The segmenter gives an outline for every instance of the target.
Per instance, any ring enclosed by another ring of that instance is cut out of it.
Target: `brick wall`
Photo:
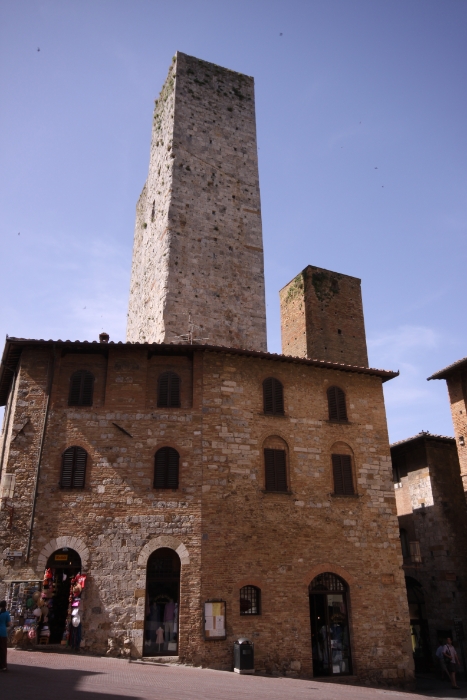
[[[179,347],[150,353],[147,348],[114,345],[94,347],[94,355],[56,350],[50,407],[41,466],[30,562],[2,562],[1,579],[42,577],[46,558],[60,542],[75,548],[84,555],[89,576],[83,621],[86,649],[105,654],[110,641],[130,635],[134,655],[141,654],[144,622],[145,565],[151,550],[164,545],[188,553],[182,561],[180,621],[180,660],[218,668],[231,668],[233,639],[245,635],[255,640],[257,668],[274,673],[308,675],[312,673],[308,585],[318,572],[331,571],[343,577],[349,586],[354,672],[361,679],[403,684],[412,678],[412,660],[409,645],[407,609],[381,381],[379,377],[251,357]],[[18,398],[14,406],[13,424],[30,414],[34,430],[13,442],[4,471],[16,474],[21,484],[16,493],[13,529],[5,529],[7,515],[2,510],[2,551],[9,547],[24,551],[30,521],[34,473],[51,349],[27,348],[23,351],[18,380]],[[265,493],[263,447],[271,438],[287,446],[289,493]],[[176,491],[155,491],[152,486],[154,454],[163,445],[174,446],[180,454],[180,488]],[[81,445],[89,454],[85,489],[65,491],[59,487],[61,454],[70,445]],[[227,641],[205,642],[202,631],[202,603],[213,596],[227,601]],[[96,377],[96,401],[92,407],[67,407],[70,374],[77,369],[88,368]],[[182,408],[160,410],[154,402],[158,373],[170,367],[182,377]],[[333,496],[331,453],[337,449],[352,454],[356,496]],[[266,376],[276,376],[284,385],[285,416],[263,415],[262,382]],[[336,382],[346,391],[349,423],[328,422],[326,388]],[[249,583],[262,589],[262,616],[239,616],[239,588]]]
[[[282,350],[284,354],[368,367],[368,361],[361,292],[361,283],[359,279],[313,266],[309,265],[287,285],[280,291]]]

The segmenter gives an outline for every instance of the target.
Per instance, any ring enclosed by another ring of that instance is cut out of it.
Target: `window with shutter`
[[[287,490],[286,457],[286,450],[266,448],[264,450],[265,472],[265,487],[267,491],[279,491],[283,492]]]
[[[85,480],[87,457],[87,452],[82,447],[74,446],[69,448],[63,453],[60,486],[65,489],[78,488],[84,488]]]
[[[327,391],[328,402],[329,420],[334,420],[347,421],[346,400],[344,391],[336,386],[332,386]]]
[[[180,407],[180,378],[175,372],[168,371],[160,375],[158,382],[158,388],[157,407]]]
[[[170,447],[163,447],[157,451],[155,457],[154,488],[159,489],[178,489],[179,473],[179,453],[174,449]]]
[[[68,405],[73,406],[93,406],[93,399],[94,377],[91,373],[85,370],[79,370],[74,372],[70,380],[70,387]]]
[[[283,386],[281,382],[275,378],[269,377],[263,381],[263,409],[265,414],[270,415],[284,415],[284,409]]]
[[[332,457],[333,474],[334,482],[334,493],[337,495],[353,495],[354,493],[351,456],[347,455],[333,454]]]

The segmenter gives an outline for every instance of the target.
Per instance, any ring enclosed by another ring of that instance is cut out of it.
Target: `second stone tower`
[[[252,78],[177,52],[154,110],[149,175],[137,205],[127,332],[127,342],[184,342],[180,337],[190,330],[189,319],[195,324],[195,335],[207,344],[266,351],[266,325],[263,252],[253,82]]]

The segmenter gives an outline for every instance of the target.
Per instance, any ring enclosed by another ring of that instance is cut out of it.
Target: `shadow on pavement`
[[[416,678],[416,686],[415,693],[429,697],[433,697],[442,699],[447,698],[467,698],[467,682],[461,677],[457,679],[461,690],[451,689],[449,681],[440,679],[440,677],[433,674],[425,674],[417,673]]]
[[[0,694],[1,700],[52,700],[59,697],[65,700],[121,700],[128,697],[132,700],[144,700],[138,695],[129,695],[124,691],[120,694],[109,694],[102,688],[103,692],[90,690],[80,689],[79,685],[89,676],[105,676],[106,674],[73,669],[64,669],[42,668],[36,665],[16,664],[8,661],[8,671],[0,674]]]

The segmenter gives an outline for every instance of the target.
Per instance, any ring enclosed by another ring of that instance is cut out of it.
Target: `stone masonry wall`
[[[400,477],[400,482],[396,483],[395,494],[400,527],[406,529],[408,541],[419,541],[422,562],[414,564],[409,557],[404,559],[405,573],[419,582],[423,588],[433,659],[438,643],[437,630],[454,630],[454,618],[467,619],[467,564],[465,558],[467,543],[467,512],[460,474],[455,441],[427,435],[392,447],[391,451],[394,464]]]
[[[460,470],[463,483],[463,487],[467,499],[467,372],[462,371],[451,374],[447,379],[447,385],[449,394],[452,417],[460,465]],[[461,438],[463,438],[463,446]]]
[[[212,344],[266,351],[266,327],[263,252],[255,119],[253,79],[178,52],[155,108],[148,179],[137,212],[127,333],[127,340],[142,342],[181,342],[176,337],[189,331],[189,314],[197,328],[194,334]]]
[[[144,622],[145,564],[152,549],[165,545],[186,553],[182,558],[179,660],[216,668],[231,669],[233,640],[244,634],[255,641],[256,669],[275,673],[308,676],[312,673],[308,586],[316,574],[329,570],[343,577],[349,586],[352,650],[355,676],[375,682],[406,683],[413,678],[408,619],[381,381],[380,377],[181,347],[162,350],[111,344],[83,354],[56,352],[50,408],[42,460],[30,562],[1,562],[1,579],[42,578],[46,559],[58,542],[66,542],[84,555],[89,576],[83,618],[85,649],[105,654],[110,640],[130,638],[134,655],[141,654]],[[21,448],[9,456],[5,471],[23,474],[25,488],[18,492],[25,506],[15,513],[12,530],[5,530],[6,515],[2,512],[0,552],[10,547],[24,551],[31,506],[31,482],[37,451],[36,437],[25,435]],[[263,444],[272,437],[287,444],[289,494],[264,492]],[[32,347],[23,351],[19,376],[23,400],[33,407],[36,388],[45,385],[50,351]],[[162,445],[174,446],[181,455],[180,487],[177,491],[154,491],[152,484],[155,451]],[[83,446],[89,454],[85,489],[65,491],[58,487],[62,452],[71,445]],[[202,628],[202,604],[210,598],[224,598],[227,606],[227,640],[205,643]],[[356,497],[333,496],[331,453],[343,449],[353,456]],[[77,408],[67,407],[69,378],[75,369],[90,369],[96,378],[94,406]],[[178,372],[182,381],[182,408],[158,409],[154,400],[159,372],[169,368]],[[274,375],[284,384],[285,416],[265,416],[262,405],[262,380]],[[346,390],[349,420],[348,424],[327,421],[326,389],[332,382]],[[257,617],[239,616],[239,588],[248,583],[262,589],[262,614]],[[15,425],[24,406],[15,405]]]
[[[309,265],[287,285],[280,291],[282,350],[284,354],[368,367],[368,360],[364,322],[360,279]]]

